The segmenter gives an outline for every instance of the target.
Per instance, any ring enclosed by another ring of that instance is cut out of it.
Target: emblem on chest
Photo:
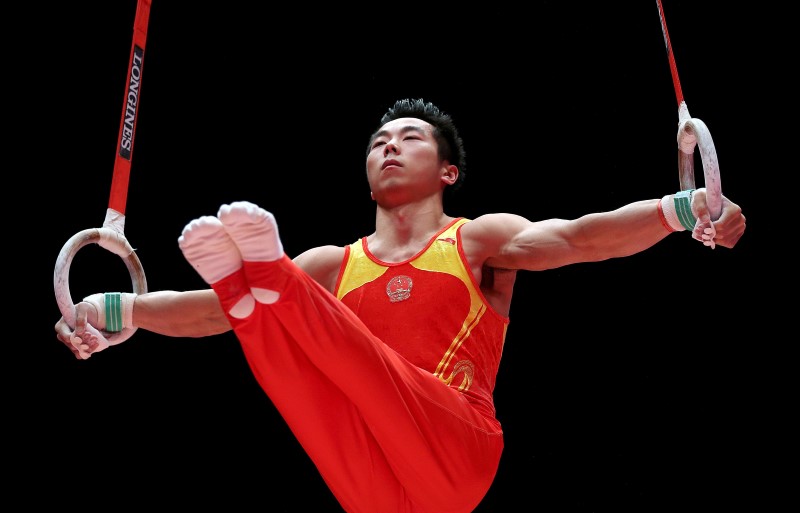
[[[410,297],[413,285],[412,279],[408,276],[403,275],[399,275],[390,279],[386,287],[386,293],[392,303],[406,300]]]

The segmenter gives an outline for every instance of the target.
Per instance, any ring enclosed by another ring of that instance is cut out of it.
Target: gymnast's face
[[[428,123],[416,118],[400,118],[388,122],[374,134],[367,158],[367,176],[374,200],[387,206],[393,206],[399,203],[410,201],[439,192],[447,185],[451,172],[449,162],[440,160],[438,153],[438,145],[433,135],[433,127]]]

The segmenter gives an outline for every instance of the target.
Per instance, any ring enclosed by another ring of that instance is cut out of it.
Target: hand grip
[[[75,324],[75,307],[71,297],[69,282],[69,273],[72,261],[79,250],[89,244],[96,243],[121,257],[124,261],[132,280],[133,292],[140,294],[147,292],[147,285],[144,270],[138,257],[122,233],[109,227],[85,229],[75,234],[65,243],[58,256],[54,272],[54,285],[56,300],[62,315],[68,324],[74,328]],[[101,332],[111,345],[117,344],[130,338],[137,328],[126,328],[119,332]]]

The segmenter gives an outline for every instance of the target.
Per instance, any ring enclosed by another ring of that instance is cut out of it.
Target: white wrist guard
[[[672,195],[666,195],[660,200],[660,204],[664,219],[673,231],[682,231],[686,230],[693,231],[696,221],[696,216],[691,207],[692,190],[685,190]]]
[[[113,333],[122,331],[125,328],[129,328],[133,327],[133,323],[132,319],[134,302],[137,294],[133,293],[124,293],[115,292],[111,293],[98,293],[86,297],[82,300],[89,303],[95,307],[98,317],[96,328],[102,330]]]

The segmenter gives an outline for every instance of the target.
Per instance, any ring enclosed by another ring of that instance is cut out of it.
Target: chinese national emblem
[[[391,302],[398,302],[403,301],[409,298],[411,294],[411,290],[413,285],[412,280],[409,276],[399,275],[390,279],[386,287],[386,292]]]

